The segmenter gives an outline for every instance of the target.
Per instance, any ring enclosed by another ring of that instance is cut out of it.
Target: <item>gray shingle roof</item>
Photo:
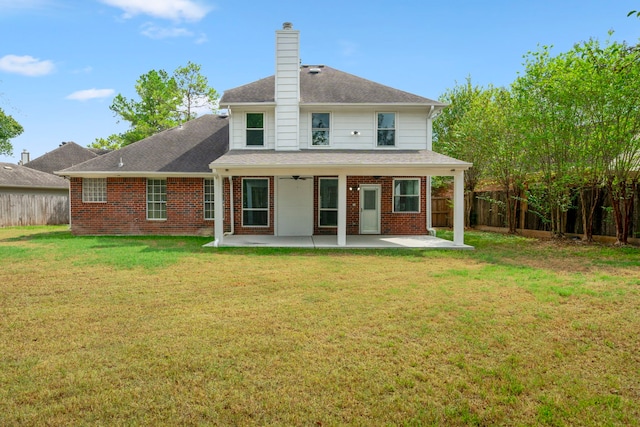
[[[300,70],[300,97],[301,104],[327,103],[366,104],[409,104],[445,106],[446,104],[396,89],[325,66],[302,66]],[[223,108],[225,104],[244,103],[263,103],[275,102],[275,75],[251,83],[225,91],[220,103]],[[311,70],[321,70],[315,73]]]
[[[472,164],[428,150],[312,150],[290,151],[260,150],[231,150],[211,163],[211,167],[267,167],[278,168],[314,166],[327,167],[333,167],[339,165],[374,167],[393,167],[414,166],[445,167],[458,167],[466,169]]]
[[[9,163],[0,163],[0,187],[42,188],[53,188],[68,189],[68,181],[61,177],[37,170],[22,166]]]
[[[54,150],[43,155],[23,165],[26,167],[49,173],[76,165],[88,160],[95,158],[99,155],[92,150],[81,146],[73,142],[67,142]]]
[[[178,127],[164,131],[122,148],[103,155],[83,163],[58,172],[61,175],[80,175],[85,172],[118,173],[136,172],[197,173],[210,173],[209,163],[227,151],[229,135],[227,117],[209,114],[189,121]],[[119,165],[122,160],[122,166]]]

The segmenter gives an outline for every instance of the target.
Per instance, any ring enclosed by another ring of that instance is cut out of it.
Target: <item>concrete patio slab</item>
[[[346,236],[346,246],[338,246],[336,236],[266,236],[244,235],[225,236],[222,247],[269,247],[306,248],[363,249],[401,248],[410,249],[441,249],[464,250],[473,250],[473,246],[465,245],[456,245],[451,241],[431,236],[397,236],[375,235],[352,235]],[[215,241],[203,246],[210,247],[215,247]]]

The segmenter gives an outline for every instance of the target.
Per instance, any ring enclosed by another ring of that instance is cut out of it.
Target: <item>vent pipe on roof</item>
[[[23,149],[23,151],[21,154],[21,164],[23,165],[30,162],[30,153],[25,149]]]

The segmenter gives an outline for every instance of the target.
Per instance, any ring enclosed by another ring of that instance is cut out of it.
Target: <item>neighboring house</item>
[[[59,147],[33,160],[28,161],[28,152],[26,159],[23,159],[23,166],[38,170],[52,174],[56,171],[64,169],[84,162],[97,157],[106,152],[103,150],[99,150],[83,147],[73,142],[62,142]]]
[[[0,163],[0,227],[11,226],[39,225],[54,224],[67,224],[69,219],[68,183],[64,178],[11,163]]]
[[[324,66],[299,66],[299,32],[286,22],[282,30],[276,31],[276,75],[225,92],[219,104],[229,112],[229,117],[205,116],[98,158],[60,172],[71,179],[72,231],[78,234],[117,234],[140,233],[167,234],[214,233],[217,244],[224,244],[224,233],[287,236],[336,235],[337,245],[345,245],[347,234],[422,235],[431,233],[430,176],[454,176],[454,244],[463,245],[463,173],[472,165],[431,151],[432,121],[445,104],[385,86]],[[158,156],[158,161],[146,161],[148,156]],[[193,162],[179,161],[187,155]]]

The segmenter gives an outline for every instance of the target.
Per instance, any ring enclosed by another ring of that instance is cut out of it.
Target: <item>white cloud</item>
[[[52,61],[48,60],[40,60],[31,56],[6,55],[0,59],[0,70],[6,72],[20,74],[28,76],[40,76],[49,74],[54,71],[55,67]]]
[[[67,96],[66,99],[73,100],[84,101],[92,99],[103,98],[109,97],[116,92],[112,89],[98,89],[92,88],[94,89],[89,89],[85,90],[77,91]]]
[[[160,39],[178,37],[189,37],[193,36],[193,33],[187,29],[175,27],[162,27],[149,23],[142,25],[142,34],[150,38],[155,39]]]
[[[213,8],[193,0],[101,0],[102,3],[124,10],[123,18],[131,18],[137,15],[148,15],[153,17],[178,21],[186,20],[187,21],[198,21],[205,17]]]

